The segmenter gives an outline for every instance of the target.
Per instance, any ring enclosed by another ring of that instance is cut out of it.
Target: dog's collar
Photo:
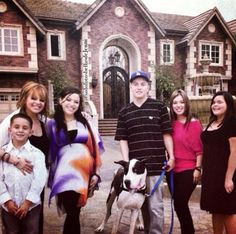
[[[144,184],[144,186],[138,189],[135,189],[129,190],[123,187],[122,186],[122,190],[129,192],[134,191],[136,193],[146,194],[146,187]]]

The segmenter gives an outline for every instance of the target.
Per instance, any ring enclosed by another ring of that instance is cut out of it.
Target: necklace
[[[221,123],[223,122],[219,121],[213,121],[210,126],[210,128],[214,130],[214,129],[218,129],[219,128]]]

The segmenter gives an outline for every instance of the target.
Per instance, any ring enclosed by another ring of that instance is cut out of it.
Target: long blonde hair
[[[48,93],[46,87],[43,85],[42,84],[31,81],[29,81],[23,86],[21,90],[19,99],[16,105],[20,110],[20,112],[26,113],[26,101],[30,94],[31,95],[37,95],[41,98],[40,99],[44,100],[45,104],[44,108],[43,109],[40,114],[42,116],[40,117],[45,116],[45,118],[48,114]]]

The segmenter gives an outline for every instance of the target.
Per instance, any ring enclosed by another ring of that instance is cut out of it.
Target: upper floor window
[[[48,59],[63,60],[67,59],[66,58],[65,45],[65,32],[59,31],[50,31],[52,32],[48,32],[47,36],[48,54]]]
[[[0,55],[22,55],[23,48],[22,41],[22,30],[21,26],[0,26]]]
[[[200,41],[200,51],[199,56],[200,54],[199,60],[200,60],[206,57],[206,54],[208,58],[211,59],[211,64],[209,65],[222,66],[223,64],[223,43],[219,42],[218,42]]]
[[[164,65],[167,65],[174,64],[174,40],[161,40],[160,43],[161,52],[160,63]]]

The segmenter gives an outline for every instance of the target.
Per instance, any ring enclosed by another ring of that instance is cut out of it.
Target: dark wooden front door
[[[129,101],[129,81],[127,72],[123,69],[119,67],[115,66],[113,66],[106,68],[103,72],[103,94],[104,114],[104,118],[117,118],[119,110],[126,105]]]

